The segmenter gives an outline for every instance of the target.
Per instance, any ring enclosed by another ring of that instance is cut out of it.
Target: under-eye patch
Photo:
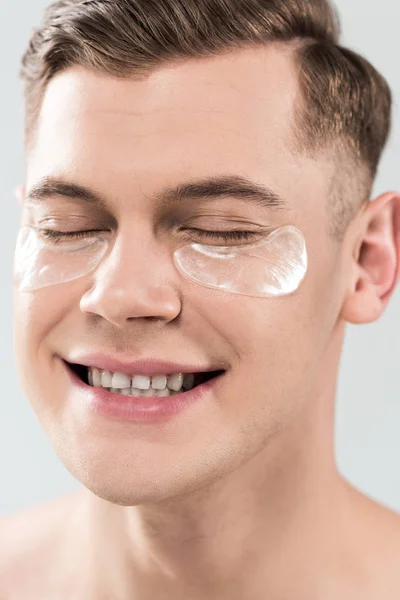
[[[294,226],[284,226],[275,230],[257,243],[223,246],[187,242],[181,243],[174,252],[174,263],[179,273],[187,279],[201,286],[216,289],[230,293],[258,297],[269,297],[280,296],[292,293],[299,287],[307,272],[308,260],[305,240],[303,234]],[[31,227],[23,227],[19,233],[16,247],[14,265],[14,282],[20,291],[33,291],[46,287],[66,283],[90,274],[99,266],[109,247],[109,240],[102,235],[73,239],[66,238],[57,242],[47,239],[42,239],[36,229]]]
[[[108,241],[103,237],[90,237],[79,239],[67,239],[56,243],[49,240],[42,240],[36,230],[30,227],[23,227],[19,233],[16,246],[14,262],[14,282],[20,291],[31,291],[50,286],[69,282],[82,277],[92,272],[100,263],[108,248]]]
[[[213,246],[193,243],[180,247],[174,254],[175,263],[180,272],[197,284],[237,294],[259,297],[265,297],[285,295],[293,292],[297,289],[304,278],[307,270],[307,254],[305,240],[300,231],[292,226],[286,226],[275,230],[265,239],[261,242],[237,246]]]

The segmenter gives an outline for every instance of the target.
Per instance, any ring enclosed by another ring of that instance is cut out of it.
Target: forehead
[[[245,49],[206,59],[189,60],[163,67],[141,79],[120,79],[92,72],[82,67],[74,67],[57,75],[47,87],[40,114],[37,135],[28,162],[28,186],[40,177],[53,174],[67,176],[79,183],[93,184],[95,179],[99,188],[121,196],[135,184],[144,193],[153,193],[159,188],[201,176],[222,173],[235,173],[269,185],[289,200],[312,177],[317,199],[324,181],[320,166],[291,152],[294,107],[298,97],[298,85],[291,55],[282,45]]]

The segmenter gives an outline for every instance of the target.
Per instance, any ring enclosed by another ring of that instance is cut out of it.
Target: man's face
[[[15,345],[21,383],[62,462],[77,479],[99,496],[120,504],[138,504],[196,489],[227,473],[262,450],[271,438],[283,430],[320,391],[329,369],[329,350],[343,295],[340,250],[328,237],[327,190],[332,171],[329,164],[291,154],[293,110],[298,88],[290,56],[279,48],[241,50],[221,57],[165,67],[143,80],[117,80],[77,67],[57,75],[50,83],[43,102],[37,137],[28,158],[26,193],[42,178],[51,176],[91,188],[106,199],[107,207],[93,206],[80,199],[49,198],[37,209],[56,229],[89,230],[113,226],[110,250],[100,269],[77,280],[25,293],[15,291]],[[171,204],[175,221],[202,229],[246,225],[271,228],[294,224],[305,236],[310,266],[299,290],[285,297],[259,298],[205,288],[180,276],[170,258],[171,234],[166,227],[161,235],[155,225],[158,208],[156,198],[165,188],[206,177],[235,174],[269,186],[286,200],[289,208],[275,211],[238,198],[200,199]],[[77,401],[62,358],[87,352],[134,360],[142,357],[203,365],[224,364],[228,372],[206,398],[166,422],[147,424],[110,420],[85,410]]]

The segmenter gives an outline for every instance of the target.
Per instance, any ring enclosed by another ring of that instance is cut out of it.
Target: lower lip
[[[65,363],[73,385],[79,388],[79,391],[84,392],[83,401],[88,409],[103,416],[124,421],[149,422],[156,421],[164,421],[178,414],[203,399],[219,382],[223,374],[219,375],[204,383],[197,386],[191,390],[168,397],[130,397],[110,392],[103,388],[90,386],[82,381],[72,369]]]

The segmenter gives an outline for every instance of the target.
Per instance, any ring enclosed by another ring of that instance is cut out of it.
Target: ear
[[[348,293],[343,305],[341,314],[346,321],[354,324],[369,323],[378,319],[384,311],[395,289],[400,277],[400,194],[396,192],[389,192],[368,203],[361,217],[359,235],[356,243],[353,247],[354,268],[350,271],[353,275]]]
[[[26,185],[22,184],[16,187],[14,194],[19,204],[23,204],[25,196],[25,186]]]

